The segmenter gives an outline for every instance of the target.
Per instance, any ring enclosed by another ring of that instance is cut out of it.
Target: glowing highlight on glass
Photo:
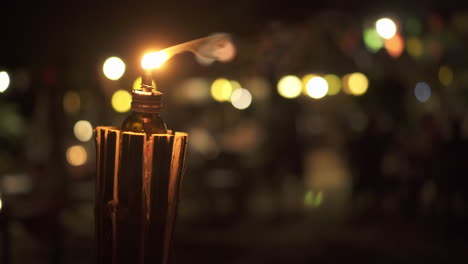
[[[118,90],[112,95],[111,102],[113,109],[118,112],[123,113],[129,111],[131,107],[132,96],[131,95],[128,91],[124,90]]]
[[[157,51],[159,52],[148,53],[143,56],[141,64],[143,69],[155,69],[161,67],[161,65],[169,59],[169,55],[167,52],[163,51]]]
[[[292,75],[288,75],[281,78],[278,83],[277,86],[278,93],[283,97],[289,99],[298,97],[301,93],[302,89],[302,83],[300,79],[296,76]]]
[[[5,71],[1,71],[0,74],[0,93],[1,93],[5,92],[8,88],[10,84],[10,78],[7,72]]]
[[[87,142],[88,141],[92,138],[93,134],[93,128],[90,122],[86,120],[81,120],[77,122],[76,122],[73,129],[74,134],[77,139],[83,142]]]
[[[349,75],[347,79],[348,84],[350,93],[357,96],[362,95],[367,91],[369,83],[367,78],[364,74],[356,72]]]
[[[415,87],[414,92],[416,99],[420,102],[424,102],[428,101],[431,96],[431,89],[429,85],[425,82],[418,82]]]
[[[228,101],[230,100],[233,89],[232,84],[230,81],[224,78],[219,78],[214,81],[211,87],[211,94],[214,99],[219,102],[223,102]]]
[[[87,160],[87,153],[85,149],[81,146],[79,145],[74,145],[76,146],[69,147],[66,152],[66,158],[68,163],[73,166],[80,166],[85,164]]]
[[[378,20],[377,19],[376,25],[375,23],[377,32],[381,37],[385,39],[389,39],[393,37],[395,35],[397,31],[397,27],[394,21],[389,18],[382,18]]]
[[[332,74],[327,74],[329,75],[325,75],[324,78],[328,84],[328,90],[327,95],[335,95],[339,93],[342,87],[341,83],[341,79],[336,75]]]
[[[328,84],[327,82],[324,78],[316,76],[318,77],[314,77],[309,80],[306,86],[306,91],[308,96],[309,95],[311,98],[318,99],[322,98],[327,94],[328,90]]]
[[[234,90],[231,96],[231,102],[234,107],[240,110],[241,110],[245,109],[249,107],[252,101],[252,97],[250,92],[247,89],[241,88]]]
[[[103,66],[103,70],[104,74],[108,79],[113,80],[117,80],[121,78],[125,72],[126,67],[124,61],[117,57],[110,57],[104,62]]]

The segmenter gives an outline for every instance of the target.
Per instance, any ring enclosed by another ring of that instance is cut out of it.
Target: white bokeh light
[[[241,110],[245,109],[249,107],[252,101],[252,97],[250,93],[247,89],[241,88],[239,88],[234,91],[231,96],[231,102],[234,107],[240,110]]]
[[[385,39],[389,39],[396,35],[397,29],[397,27],[394,21],[389,18],[382,18],[376,21],[376,28],[377,32],[381,37]]]
[[[104,62],[103,66],[103,70],[104,74],[108,79],[113,80],[117,80],[121,78],[125,72],[126,67],[125,64],[122,59],[121,59],[117,57],[110,57]]]
[[[10,84],[10,78],[7,72],[5,71],[0,71],[0,93],[2,93],[7,90]]]
[[[323,97],[327,94],[328,90],[328,84],[326,80],[323,78],[318,76],[312,78],[307,82],[306,87],[306,92],[308,96],[315,99],[319,99]]]

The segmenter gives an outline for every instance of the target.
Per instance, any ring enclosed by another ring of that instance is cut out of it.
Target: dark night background
[[[78,120],[88,120],[93,127],[104,125],[119,126],[128,114],[114,111],[110,101],[113,93],[120,89],[131,91],[132,83],[140,74],[139,60],[147,49],[160,49],[217,32],[230,32],[238,50],[234,61],[202,66],[187,52],[168,61],[154,77],[165,97],[162,116],[169,128],[190,133],[187,168],[183,183],[174,243],[175,263],[334,263],[345,262],[368,263],[449,263],[468,258],[468,56],[468,9],[458,7],[454,1],[310,1],[240,1],[154,1],[132,2],[38,1],[34,2],[4,1],[0,8],[0,72],[7,71],[12,82],[0,96],[0,263],[95,263],[95,245],[93,240],[94,208],[95,143],[93,139],[82,142],[75,137],[74,126]],[[344,87],[338,94],[315,100],[304,94],[292,99],[281,98],[276,88],[279,80],[285,75],[334,74],[341,78],[355,72],[363,73],[369,80],[368,91],[357,97]],[[365,44],[363,33],[382,17],[393,18],[405,43],[400,55],[391,55],[384,46],[374,51]],[[221,77],[237,81],[253,95],[248,109],[238,110],[229,102],[217,102],[210,94],[211,83]],[[105,78],[102,64],[110,56],[119,56],[126,64],[125,74],[116,82]],[[87,160],[75,167],[66,155],[72,145],[85,151]]]

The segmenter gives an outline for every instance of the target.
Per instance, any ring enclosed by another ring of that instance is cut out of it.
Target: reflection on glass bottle
[[[155,90],[154,87],[142,84],[142,90],[132,90],[132,105],[131,107],[132,111],[131,115],[126,118],[122,125],[122,130],[150,134],[163,134],[167,133],[166,125],[159,115],[161,110],[163,94]]]

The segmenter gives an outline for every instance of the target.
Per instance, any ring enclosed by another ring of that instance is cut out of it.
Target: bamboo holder
[[[169,261],[181,181],[184,171],[184,164],[188,134],[184,133],[152,134],[138,133],[122,131],[117,128],[100,126],[95,129],[97,154],[97,171],[95,201],[95,236],[97,244],[97,264],[127,264],[131,263],[148,264],[167,264]]]

